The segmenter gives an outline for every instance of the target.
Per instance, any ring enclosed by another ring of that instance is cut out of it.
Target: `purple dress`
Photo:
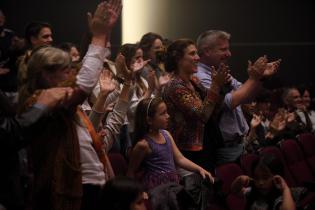
[[[179,183],[179,176],[176,170],[175,166],[173,153],[171,140],[165,130],[160,130],[166,142],[167,143],[161,144],[156,143],[150,138],[145,136],[145,140],[147,141],[152,152],[149,156],[144,159],[143,164],[144,174],[143,178],[143,182],[147,189],[151,189],[161,184],[164,184],[172,182]]]

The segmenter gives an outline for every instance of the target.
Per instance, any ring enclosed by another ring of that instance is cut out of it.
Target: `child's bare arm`
[[[295,210],[296,208],[295,202],[294,201],[292,197],[292,195],[290,189],[285,181],[281,176],[277,175],[273,177],[273,181],[274,181],[276,187],[281,191],[282,191],[282,196],[283,200],[281,206],[280,205],[280,210]]]
[[[176,145],[170,133],[168,133],[172,143],[172,148],[174,156],[174,160],[175,164],[187,170],[192,171],[193,171],[200,174],[203,178],[205,178],[209,179],[211,183],[214,183],[214,179],[210,172],[209,172],[200,166],[191,161],[185,157],[184,156],[180,151]]]

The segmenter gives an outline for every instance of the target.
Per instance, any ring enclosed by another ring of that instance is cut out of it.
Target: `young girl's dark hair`
[[[127,177],[116,177],[116,178],[109,180],[105,185],[102,192],[102,197],[103,205],[102,209],[111,210],[129,210],[130,208],[130,204],[135,201],[138,197],[140,195],[144,192],[145,192],[144,189],[141,184],[134,180],[134,179]]]
[[[135,126],[134,135],[133,146],[135,146],[138,141],[142,139],[149,130],[148,118],[153,118],[156,112],[158,105],[162,103],[163,102],[162,98],[158,97],[154,98],[149,98],[141,100],[138,105],[136,110],[135,121]]]
[[[262,155],[261,157],[254,161],[251,168],[252,174],[254,174],[254,172],[258,167],[264,170],[270,171],[273,175],[278,175],[283,176],[283,165],[281,161],[281,160],[270,154],[266,155]],[[254,203],[261,195],[257,190],[255,185],[252,185],[252,193],[247,197],[246,208],[244,209],[250,209],[251,207]],[[281,195],[281,191],[279,190],[274,186],[273,187],[273,188],[268,195],[268,206],[272,208],[274,200]]]
[[[184,51],[188,46],[196,44],[191,40],[189,39],[178,39],[169,45],[167,49],[165,61],[165,67],[166,71],[171,72],[176,72],[178,67],[178,62],[184,55]]]

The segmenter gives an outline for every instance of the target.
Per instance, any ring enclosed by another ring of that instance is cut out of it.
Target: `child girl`
[[[209,172],[189,160],[182,155],[169,132],[165,130],[168,126],[169,114],[168,116],[166,104],[161,98],[150,98],[146,99],[143,99],[138,105],[136,112],[134,147],[131,153],[128,171],[127,173],[129,177],[134,177],[141,165],[143,173],[143,184],[147,189],[151,189],[161,184],[165,184],[171,182],[179,183],[179,177],[176,170],[175,165],[183,168],[187,170],[197,172],[204,178],[208,178],[213,184],[213,178]]]
[[[253,178],[243,175],[236,178],[232,184],[231,188],[232,192],[245,195],[246,201],[246,209],[257,210],[269,210],[273,209],[290,210],[295,210],[295,203],[291,194],[290,188],[288,186],[285,180],[281,176],[283,167],[282,166],[281,161],[277,159],[273,156],[267,155],[269,156],[263,156],[254,162],[252,166],[252,170]]]

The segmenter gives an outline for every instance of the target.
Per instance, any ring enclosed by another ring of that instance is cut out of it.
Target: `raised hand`
[[[107,95],[113,91],[115,90],[116,86],[113,80],[112,79],[112,73],[108,70],[103,70],[101,74],[99,79],[100,89],[100,94]]]
[[[90,13],[87,14],[88,22],[89,27],[91,32],[94,36],[105,35],[110,32],[115,24],[116,23],[121,11],[122,6],[121,1],[122,0],[111,0],[108,2],[103,2],[99,4],[98,5],[93,15]]]
[[[134,73],[142,69],[143,69],[143,67],[147,65],[148,62],[150,62],[150,59],[144,61],[143,60],[140,62],[136,62],[131,65],[131,68]]]
[[[155,75],[155,71],[151,69],[152,70],[149,70],[147,78],[148,86],[150,90],[154,91],[157,86],[157,80]]]
[[[128,69],[128,68],[125,61],[125,57],[121,54],[120,54],[116,57],[115,64],[117,72],[117,76],[125,80],[126,81],[131,81],[133,76],[133,74],[132,70]]]
[[[109,28],[113,28],[113,27],[117,21],[121,12],[122,8],[122,4],[121,0],[110,0],[108,4],[107,5],[107,10],[108,14],[107,18],[108,22],[108,26]]]

